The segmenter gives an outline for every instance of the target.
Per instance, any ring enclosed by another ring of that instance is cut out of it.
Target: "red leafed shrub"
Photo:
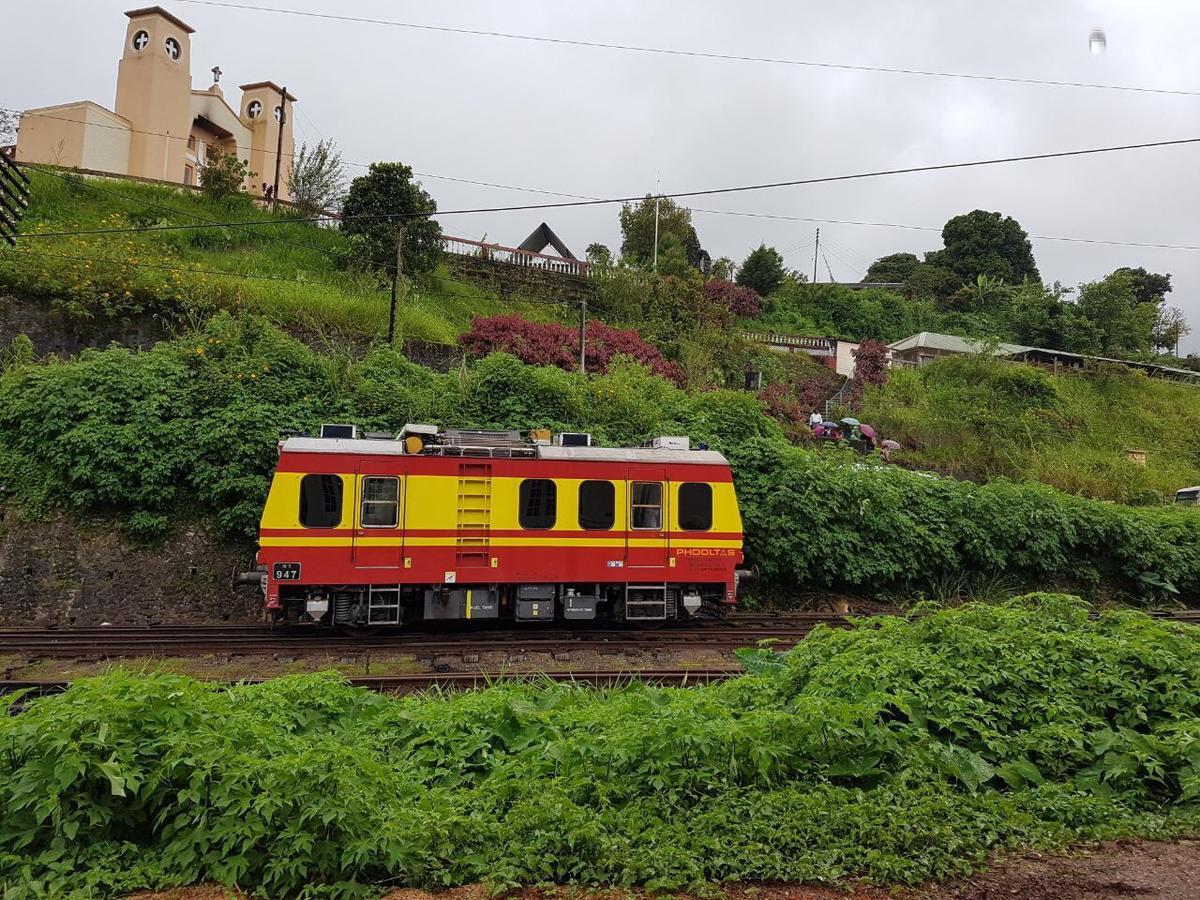
[[[727,307],[735,316],[754,318],[762,312],[761,298],[753,289],[737,285],[730,281],[722,279],[713,279],[705,283],[703,288],[705,296],[709,301]]]
[[[864,390],[867,385],[884,385],[888,378],[888,346],[880,341],[868,338],[861,341],[858,348],[852,352],[855,358],[855,373],[846,399],[851,408],[858,409]]]
[[[489,317],[474,317],[471,330],[460,336],[460,343],[469,355],[484,356],[493,352],[508,352],[527,364],[555,366],[570,371],[576,369],[579,363],[578,332],[561,324],[532,322],[516,315],[501,315]],[[605,373],[612,358],[619,355],[632,358],[655,373],[678,383],[683,379],[679,365],[664,358],[658,348],[644,340],[636,331],[615,328],[599,320],[589,320],[587,327],[586,363],[589,372]]]

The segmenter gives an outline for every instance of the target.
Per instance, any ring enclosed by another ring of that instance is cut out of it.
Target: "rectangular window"
[[[193,185],[194,181],[194,169],[190,166],[185,166],[184,179],[184,185]]]
[[[712,529],[713,511],[713,496],[711,484],[706,483],[684,483],[679,486],[679,503],[678,510],[680,527],[684,530],[695,531],[706,531]]]
[[[519,490],[519,524],[524,529],[548,529],[554,526],[556,519],[557,486],[554,481],[547,479],[526,479],[521,482]]]
[[[582,530],[610,530],[615,522],[615,488],[612,482],[595,480],[582,481],[579,490],[579,525]]]
[[[631,507],[631,521],[633,529],[656,530],[661,530],[663,522],[662,509],[662,484],[657,482],[632,482],[631,487],[630,501]]]
[[[301,479],[299,519],[302,526],[313,528],[332,528],[340,524],[341,516],[343,485],[341,477],[337,475],[319,474],[308,474]]]
[[[399,479],[395,477],[378,477],[373,476],[362,478],[362,495],[361,526],[366,527],[395,528],[398,524]]]

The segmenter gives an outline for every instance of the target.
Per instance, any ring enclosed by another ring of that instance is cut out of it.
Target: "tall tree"
[[[920,264],[920,260],[914,253],[900,252],[881,257],[871,264],[864,277],[864,282],[877,283],[906,283]]]
[[[293,157],[288,176],[288,182],[293,204],[308,216],[336,207],[346,192],[346,176],[340,153],[332,139],[320,140],[312,149],[307,143],[302,144],[300,151]]]
[[[1002,279],[1010,284],[1020,283],[1026,278],[1040,280],[1029,237],[1017,221],[998,212],[978,210],[951,218],[944,226],[942,233],[944,249],[926,254],[926,263],[950,269],[962,280],[973,281],[978,275],[983,274]]]
[[[1101,353],[1114,356],[1148,351],[1153,347],[1155,326],[1158,321],[1157,305],[1138,302],[1133,278],[1126,273],[1115,272],[1102,280],[1081,285],[1079,296],[1075,308],[1092,323],[1098,335]]]
[[[762,244],[757,248],[751,251],[739,267],[736,278],[736,284],[754,289],[761,297],[767,297],[782,285],[785,275],[783,258],[775,248]]]
[[[1124,274],[1129,276],[1138,303],[1161,303],[1172,290],[1170,274],[1161,274],[1149,272],[1143,267],[1132,268],[1124,267],[1116,269],[1113,274]]]
[[[624,204],[618,214],[622,234],[621,255],[636,265],[649,267],[655,255],[655,239],[656,199],[649,195],[636,204]],[[678,205],[671,198],[659,198],[657,216],[658,250],[661,257],[664,244],[673,241],[682,248],[687,264],[693,267],[700,266],[702,249],[698,236],[691,222],[691,211]]]
[[[441,226],[428,215],[437,211],[436,201],[414,180],[411,167],[400,163],[375,163],[370,166],[368,173],[353,180],[343,206],[342,231],[347,234],[361,236],[365,243],[367,260],[374,268],[387,269],[395,265],[397,227],[402,224],[404,233],[403,264],[405,272],[424,272],[436,267],[441,251]]]
[[[604,244],[597,242],[593,242],[588,245],[585,251],[585,257],[589,264],[597,266],[610,266],[612,263],[612,254],[609,248]]]
[[[1160,311],[1154,330],[1154,345],[1165,350],[1177,352],[1178,342],[1185,336],[1191,333],[1191,328],[1181,310],[1175,306]]]

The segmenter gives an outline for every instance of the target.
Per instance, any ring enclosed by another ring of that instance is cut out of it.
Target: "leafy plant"
[[[394,699],[347,687],[331,676],[300,676],[229,688],[171,676],[121,672],[77,682],[63,695],[28,701],[22,713],[0,717],[0,885],[6,897],[99,896],[208,881],[251,889],[264,896],[364,896],[385,883],[431,889],[486,880],[496,887],[546,882],[623,885],[673,891],[724,880],[916,882],[970,872],[996,850],[1137,835],[1160,837],[1188,833],[1200,825],[1200,663],[1196,629],[1122,611],[1093,618],[1075,598],[1042,594],[1003,603],[859,622],[854,629],[819,628],[789,653],[741,653],[753,674],[708,688],[651,688],[635,682],[611,691],[540,682],[507,682],[476,692]]]

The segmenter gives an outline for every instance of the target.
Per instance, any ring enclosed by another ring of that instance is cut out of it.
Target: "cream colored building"
[[[214,83],[205,91],[191,89],[191,27],[159,6],[128,11],[123,53],[119,63],[114,110],[86,100],[23,111],[19,126],[15,157],[19,160],[195,185],[199,182],[199,171],[213,147],[249,162],[247,189],[256,196],[275,181],[276,159],[281,157],[279,198],[290,199],[287,174],[293,152],[292,107],[297,98],[270,80],[243,84],[237,109],[229,105],[219,84],[220,68],[214,68]],[[282,148],[277,156],[282,128]]]

